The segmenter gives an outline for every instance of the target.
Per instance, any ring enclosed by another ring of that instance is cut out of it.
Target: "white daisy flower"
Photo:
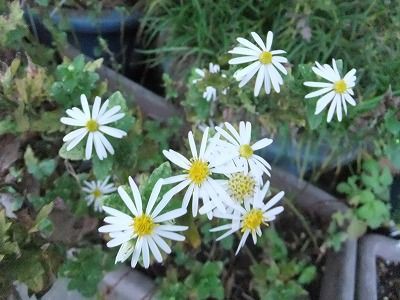
[[[339,123],[342,119],[342,108],[347,116],[347,103],[355,107],[356,103],[353,97],[354,93],[352,88],[355,86],[356,76],[355,77],[356,70],[353,68],[342,78],[338,70],[335,59],[332,59],[332,67],[327,64],[321,65],[317,62],[315,62],[316,66],[312,68],[315,74],[330,82],[304,82],[305,86],[320,88],[319,90],[310,93],[305,96],[305,98],[311,98],[323,95],[318,101],[317,104],[315,114],[319,114],[330,103],[330,107],[328,112],[327,119],[328,124],[332,120],[335,110]]]
[[[182,241],[186,238],[177,232],[187,230],[187,226],[172,225],[170,221],[176,218],[180,217],[186,213],[186,209],[181,208],[160,214],[165,207],[167,203],[159,203],[155,206],[162,184],[162,180],[159,180],[154,187],[150,196],[145,211],[142,207],[142,200],[137,186],[131,177],[129,177],[129,183],[132,191],[134,202],[125,190],[120,185],[118,192],[123,201],[133,216],[129,215],[110,207],[103,206],[103,210],[109,214],[104,220],[108,224],[99,228],[99,232],[105,233],[109,233],[112,239],[107,244],[108,247],[112,247],[121,246],[117,254],[115,262],[123,262],[132,254],[131,265],[133,269],[136,265],[142,254],[144,268],[148,268],[150,264],[150,252],[158,262],[162,263],[163,259],[159,249],[168,254],[171,254],[171,248],[163,239],[168,239],[178,241]]]
[[[256,192],[260,187],[260,183],[257,176],[251,172],[247,173],[241,172],[230,174],[227,175],[228,179],[224,180],[219,180],[220,183],[233,200],[237,203],[240,204],[251,201],[253,199]]]
[[[207,78],[207,74],[218,74],[220,71],[220,66],[217,64],[210,63],[208,71],[197,68],[195,70],[196,74],[200,76],[200,78],[194,79],[193,82],[194,83],[204,80]],[[211,85],[207,85],[203,94],[203,98],[207,100],[208,102],[217,100],[217,89]],[[222,94],[226,95],[227,91],[227,88],[226,88],[222,90]],[[227,76],[224,74],[220,75],[225,78]]]
[[[217,91],[214,87],[210,86],[207,86],[206,89],[203,94],[203,98],[207,100],[209,103],[212,99],[212,101],[216,101],[217,97]]]
[[[167,192],[164,196],[162,201],[167,202],[175,195],[187,187],[187,189],[184,195],[182,207],[186,208],[192,198],[192,212],[193,216],[197,216],[199,205],[199,199],[202,199],[208,210],[199,210],[202,214],[210,212],[212,208],[216,207],[225,213],[225,205],[235,205],[231,200],[229,196],[224,190],[212,177],[213,173],[226,174],[234,171],[224,166],[228,159],[216,155],[212,152],[218,139],[214,139],[208,144],[208,135],[209,127],[204,130],[200,149],[198,154],[192,131],[188,132],[188,137],[192,158],[188,159],[174,150],[162,151],[166,158],[179,167],[183,169],[183,174],[178,175],[163,179],[164,184],[168,184],[177,183],[177,185]]]
[[[102,210],[102,199],[105,197],[103,196],[109,194],[115,191],[116,189],[113,183],[108,183],[108,182],[110,178],[109,176],[103,181],[98,180],[96,181],[84,181],[84,185],[85,185],[82,190],[88,194],[85,198],[87,202],[88,207],[89,206],[93,204],[94,206],[95,211],[97,211],[101,212]]]
[[[234,54],[243,55],[232,59],[227,63],[235,65],[253,62],[244,68],[237,71],[234,76],[236,80],[240,81],[239,87],[242,87],[248,83],[253,76],[257,73],[256,81],[254,91],[254,96],[258,96],[262,86],[264,84],[266,94],[270,94],[271,90],[271,83],[274,90],[278,93],[280,92],[280,85],[283,85],[283,79],[279,72],[280,72],[286,75],[287,71],[282,64],[289,62],[286,58],[279,55],[286,53],[284,50],[271,50],[273,39],[273,34],[270,30],[267,35],[266,42],[265,44],[259,35],[254,32],[250,32],[257,45],[254,44],[248,40],[240,37],[236,39],[241,45],[229,51],[229,53]]]
[[[220,140],[217,145],[217,149],[220,148],[225,149],[226,153],[231,154],[230,160],[231,158],[237,166],[243,166],[246,174],[250,168],[254,176],[255,175],[259,178],[259,183],[263,173],[271,176],[269,171],[271,168],[270,164],[261,157],[255,154],[254,151],[259,150],[271,144],[273,140],[268,138],[264,138],[251,145],[250,143],[251,139],[251,123],[241,121],[239,125],[239,132],[229,123],[225,121],[225,126],[230,133],[220,127],[215,127],[216,131],[220,133],[227,141]]]
[[[80,141],[88,134],[86,145],[85,155],[86,159],[90,159],[92,154],[93,143],[97,154],[100,160],[107,157],[107,151],[113,155],[114,151],[113,147],[104,134],[106,134],[116,138],[122,138],[127,133],[119,129],[113,128],[105,125],[119,120],[124,117],[124,113],[118,113],[122,109],[118,104],[107,111],[109,100],[106,100],[101,107],[101,97],[96,97],[91,112],[90,111],[86,96],[82,94],[80,100],[81,100],[82,110],[76,107],[67,110],[66,112],[69,117],[63,117],[59,120],[64,124],[74,126],[82,127],[71,132],[64,136],[63,141],[67,143],[67,151],[69,151],[79,144]]]
[[[267,182],[261,190],[257,190],[253,200],[249,202],[244,202],[244,207],[241,207],[233,212],[233,214],[216,214],[217,217],[232,220],[231,223],[216,227],[210,230],[211,232],[215,232],[227,230],[224,234],[217,238],[218,241],[240,230],[242,236],[236,252],[236,255],[244,245],[250,233],[255,245],[257,241],[257,236],[262,236],[261,225],[265,225],[268,226],[268,222],[275,220],[276,216],[281,213],[284,209],[282,206],[272,208],[275,204],[281,200],[284,195],[283,191],[280,192],[273,197],[266,203],[263,202],[269,188],[269,182]]]

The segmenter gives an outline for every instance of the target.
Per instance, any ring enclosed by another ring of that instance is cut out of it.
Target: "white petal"
[[[150,260],[149,249],[147,241],[147,238],[143,238],[142,252],[143,254],[143,266],[146,268],[148,268],[150,264]]]
[[[107,157],[107,153],[104,146],[103,145],[99,136],[102,133],[96,132],[94,132],[93,135],[93,139],[96,152],[99,159],[102,160],[102,159]]]
[[[236,81],[237,80],[241,80],[245,75],[254,71],[254,70],[258,70],[261,65],[262,64],[258,61],[256,61],[251,64],[247,66],[242,69],[238,70],[235,74]]]
[[[251,231],[247,230],[243,233],[243,235],[241,239],[236,252],[235,255],[237,255],[240,249],[243,247],[250,232]]]
[[[131,234],[129,231],[128,233],[119,235],[119,236],[109,241],[106,245],[110,248],[121,245],[122,244],[130,240],[131,238]],[[108,226],[114,226],[112,225],[105,225]]]
[[[353,96],[352,98],[349,94],[345,93],[344,95],[345,99],[350,105],[355,106],[356,104],[355,99],[354,101]]]
[[[109,214],[116,217],[125,218],[129,218],[131,217],[126,214],[120,211],[113,208],[107,206],[103,206],[103,210]]]
[[[192,131],[189,131],[188,135],[188,139],[190,147],[190,148],[192,155],[193,158],[196,159],[198,158],[197,151],[193,135]]]
[[[118,186],[118,192],[121,198],[125,204],[132,213],[134,216],[138,216],[139,214],[132,200],[123,188],[121,185],[119,188]],[[104,207],[103,208],[104,210]]]
[[[102,121],[99,121],[99,124],[103,125],[111,123],[119,120],[123,118],[126,115],[123,113],[118,113],[110,117],[104,118],[102,118]]]
[[[98,116],[102,116],[104,114],[108,107],[109,102],[108,98],[103,104],[100,109],[99,114],[98,112]]]
[[[321,95],[325,94],[331,91],[332,91],[332,86],[330,87],[328,87],[317,90],[310,93],[305,96],[306,99],[320,96]]]
[[[72,140],[67,143],[67,145],[66,150],[69,151],[75,147],[86,135],[87,131],[86,131],[82,133],[80,133],[82,134],[78,136]]]
[[[115,153],[113,148],[111,144],[108,140],[103,134],[99,133],[98,136],[100,138],[101,142],[102,143],[109,153],[113,155]]]
[[[98,121],[101,122],[105,121],[106,120],[117,113],[121,110],[121,107],[118,105],[116,105],[111,108],[103,114],[98,116]]]
[[[85,126],[86,124],[86,120],[79,120],[67,117],[62,117],[60,120],[62,123],[67,125],[74,126]]]
[[[324,88],[328,87],[332,87],[332,83],[322,82],[310,82],[308,81],[303,83],[306,86],[313,87]]]
[[[126,134],[126,132],[119,129],[114,128],[107,126],[101,125],[99,128],[100,131],[113,137],[117,138],[121,138],[125,136]]]
[[[342,109],[341,96],[340,94],[336,94],[334,100],[336,103],[336,110],[338,121],[341,122],[342,120]]]
[[[156,234],[155,233],[152,237],[154,241],[160,249],[161,248],[165,253],[169,254],[171,253],[171,249],[168,245],[161,237]]]
[[[101,102],[101,98],[97,96],[95,97],[95,101],[92,108],[92,119],[96,119],[98,115],[100,108]]]
[[[249,48],[255,51],[259,51],[260,49],[255,45],[246,39],[240,37],[236,39],[238,40],[237,41],[244,46]]]
[[[91,118],[89,106],[86,96],[83,94],[82,93],[80,97],[81,103],[81,104],[83,111],[84,112],[86,117],[89,119]]]
[[[163,153],[165,157],[173,163],[182,168],[186,170],[188,170],[189,169],[191,164],[187,158],[186,158],[181,154],[172,150],[167,150],[169,151],[163,150]]]
[[[251,62],[255,61],[259,59],[257,56],[240,56],[242,57],[237,57],[229,60],[228,63],[231,64],[239,64]]]
[[[148,244],[151,251],[151,252],[157,261],[157,262],[161,263],[163,261],[162,256],[156,244],[151,236],[150,235],[147,239]]]
[[[256,79],[256,81],[254,91],[254,95],[256,98],[259,94],[264,80],[264,72],[266,71],[265,66],[263,66],[259,68],[258,73]]]
[[[150,196],[148,201],[145,213],[148,215],[150,214],[159,195],[161,188],[163,184],[163,179],[159,179],[156,183],[153,188]],[[162,210],[164,207],[160,209]]]
[[[63,141],[66,142],[70,141],[71,140],[76,138],[87,131],[88,130],[84,127],[85,128],[81,128],[74,130],[66,135],[64,136]]]
[[[178,234],[174,232],[167,231],[163,231],[158,229],[156,229],[158,235],[162,237],[167,238],[171,240],[178,241],[184,241],[185,239],[186,238],[182,235]]]
[[[257,51],[252,49],[241,47],[235,47],[235,48],[229,51],[228,52],[232,54],[235,54],[249,56],[255,56],[260,55],[262,51],[258,49]]]
[[[93,145],[93,132],[89,132],[88,138],[86,144],[85,152],[85,156],[86,160],[89,160],[91,158]]]
[[[132,258],[131,263],[131,267],[134,268],[137,264],[139,257],[142,251],[143,239],[144,238],[138,238],[138,240],[136,242],[135,249]]]
[[[329,103],[333,100],[335,93],[336,92],[332,91],[330,92],[319,99],[317,103],[316,108],[315,114],[319,114]]]
[[[133,195],[135,206],[139,214],[142,214],[143,211],[142,206],[142,201],[140,193],[138,187],[130,175],[128,178],[128,179]]]
[[[265,45],[260,36],[255,32],[251,32],[251,34],[253,38],[261,49],[264,50],[266,49]]]
[[[327,117],[327,122],[329,123],[332,119],[333,115],[335,111],[336,105],[336,101],[332,100],[330,106]]]
[[[287,75],[287,71],[285,67],[280,63],[278,62],[274,62],[273,60],[273,66],[277,68],[279,71],[285,75]]]
[[[257,66],[257,68],[255,68],[248,72],[241,80],[239,84],[239,88],[240,88],[247,84],[254,75],[258,70],[259,68],[263,67],[260,62]]]
[[[272,198],[264,205],[263,210],[264,211],[265,211],[272,207],[281,200],[285,193],[282,191],[281,191]]]
[[[208,135],[209,127],[207,127],[204,132],[203,135],[201,143],[201,145],[199,153],[199,157],[202,158],[203,158],[205,151],[208,140]]]
[[[272,45],[273,39],[273,32],[269,31],[267,35],[266,42],[266,51],[270,51]]]
[[[99,228],[98,231],[103,233],[106,232],[120,232],[129,229],[130,225],[131,224],[125,223],[121,224],[118,224],[104,225]]]
[[[265,213],[264,212],[264,217],[269,219],[270,220],[272,219],[270,218],[279,214],[284,211],[284,208],[281,206],[278,207],[276,207],[270,210]]]
[[[176,225],[164,224],[166,225],[160,225],[157,227],[159,230],[168,231],[184,231],[188,229],[188,226],[184,226]]]
[[[255,151],[261,149],[270,145],[273,141],[273,140],[268,138],[264,138],[259,141],[258,141],[251,146],[251,148]]]
[[[153,220],[155,223],[159,223],[171,220],[179,217],[185,214],[186,213],[186,209],[182,208],[179,208],[165,213],[154,218]]]

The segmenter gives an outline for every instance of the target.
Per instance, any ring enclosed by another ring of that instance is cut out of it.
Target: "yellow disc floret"
[[[245,144],[240,146],[239,151],[240,156],[245,157],[243,158],[249,159],[253,154],[253,150],[249,144]]]
[[[92,192],[92,195],[96,198],[98,198],[102,196],[102,192],[97,188]]]
[[[347,89],[347,85],[345,81],[343,80],[339,80],[334,83],[334,87],[333,88],[335,92],[340,94],[344,93]]]
[[[241,231],[243,232],[247,230],[254,231],[258,228],[264,223],[263,220],[263,212],[259,209],[251,209],[244,217],[244,218]]]
[[[188,171],[188,176],[190,180],[194,183],[198,185],[201,185],[206,179],[209,176],[210,172],[208,165],[208,163],[203,161],[199,159],[194,159],[192,160],[191,161],[191,165],[189,170]]]
[[[93,132],[98,131],[99,125],[97,121],[96,120],[90,119],[88,122],[87,120],[86,127],[89,132]]]
[[[231,195],[235,200],[239,202],[243,202],[246,198],[250,197],[254,194],[255,184],[256,183],[254,179],[250,176],[242,173],[235,173],[228,181],[228,187]]]
[[[272,53],[267,51],[263,51],[259,56],[259,61],[263,64],[270,64],[272,61]]]
[[[134,233],[135,233],[140,237],[147,235],[151,235],[156,225],[151,217],[145,214],[144,214],[134,218],[133,223],[133,227]]]

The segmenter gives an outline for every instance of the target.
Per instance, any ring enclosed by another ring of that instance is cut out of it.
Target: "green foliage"
[[[194,0],[182,2],[174,0],[148,1],[142,27],[146,29],[149,44],[157,34],[163,34],[168,28],[168,36],[158,48],[148,52],[157,54],[159,59],[168,57],[177,65],[187,66],[186,60],[188,56],[194,57],[193,61],[214,62],[234,45],[237,37],[249,38],[251,30],[266,35],[267,30],[271,30],[275,33],[274,48],[287,50],[289,62],[296,65],[316,62],[329,62],[330,58],[343,58],[346,63],[344,69],[351,65],[359,70],[360,84],[365,98],[384,93],[388,85],[399,86],[399,80],[395,79],[400,62],[396,57],[400,49],[395,36],[400,27],[398,20],[400,9],[396,2],[365,1],[361,3],[356,2],[325,0],[311,0],[295,2],[270,0],[261,2],[256,0],[246,1],[241,0],[208,2],[205,6]],[[359,49],[364,49],[363,55],[359,55]]]
[[[0,47],[12,47],[26,34],[27,28],[23,18],[23,11],[18,1],[12,1],[8,7],[9,11],[4,15],[0,15],[0,30],[2,33],[0,37]]]
[[[86,63],[85,62],[83,55],[78,55],[73,61],[65,60],[61,65],[57,66],[57,69],[55,73],[55,81],[51,87],[51,95],[54,100],[55,101],[64,108],[70,108],[74,106],[80,106],[80,95],[85,94],[88,99],[92,99],[96,96],[101,96],[104,92],[106,87],[104,83],[99,82],[99,76],[95,71],[102,66],[103,59],[99,59],[95,61]]]
[[[157,295],[157,299],[210,299],[208,298],[220,299],[224,299],[224,292],[220,277],[222,270],[222,262],[211,262],[209,261],[203,264],[196,261],[190,267],[191,271],[189,276],[188,276],[182,281],[178,279],[177,269],[172,268],[167,270],[167,276],[161,279],[160,288]]]
[[[19,255],[20,251],[18,245],[15,241],[12,241],[9,230],[12,223],[7,221],[6,217],[5,212],[4,210],[0,210],[0,262],[3,260],[6,255],[12,255],[10,254]]]
[[[30,146],[28,146],[25,151],[24,158],[25,164],[29,173],[33,175],[36,179],[41,180],[42,180],[50,176],[54,171],[56,167],[56,160],[54,159],[47,159],[40,161],[36,158],[34,153]]]
[[[64,262],[58,274],[62,277],[68,278],[69,280],[68,288],[72,290],[78,290],[83,296],[90,297],[96,295],[98,284],[101,280],[106,272],[111,270],[113,266],[113,259],[111,255],[101,250],[101,248],[96,246],[79,249],[76,256]]]
[[[382,166],[374,159],[363,160],[361,172],[348,178],[346,182],[342,182],[338,184],[337,189],[340,193],[347,195],[350,208],[344,213],[339,212],[334,214],[328,230],[329,236],[327,240],[327,245],[335,249],[339,251],[341,243],[345,241],[348,237],[355,239],[361,236],[366,232],[368,228],[375,229],[387,223],[390,219],[389,203],[388,205],[390,186],[393,180],[390,171],[387,166]]]
[[[264,232],[260,243],[264,249],[269,249],[269,253],[270,259],[260,262],[253,263],[250,270],[253,277],[252,281],[260,299],[270,300],[277,299],[284,299],[286,300],[307,298],[308,293],[303,287],[313,281],[316,275],[316,267],[296,258],[290,258],[285,242],[280,238],[276,231],[271,229]]]

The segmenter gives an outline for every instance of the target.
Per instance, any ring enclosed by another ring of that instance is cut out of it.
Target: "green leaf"
[[[111,175],[113,166],[113,156],[109,155],[106,159],[101,160],[96,156],[95,155],[92,159],[92,165],[94,176],[95,174],[96,179],[100,180],[104,180],[106,177]]]
[[[125,115],[123,119],[116,121],[118,122],[113,123],[113,127],[120,129],[127,132],[133,127],[135,119],[132,117],[128,107],[125,99],[121,93],[121,92],[118,91],[114,93],[108,98],[109,100],[109,108],[119,105],[121,108],[121,112],[125,113]]]
[[[141,185],[140,190],[143,199],[149,199],[151,193],[157,181],[161,179],[170,177],[172,175],[172,171],[171,166],[169,162],[165,162],[155,169],[154,170],[145,182]]]
[[[105,252],[98,246],[91,246],[91,247],[80,249],[77,255],[72,259],[67,260],[63,265],[59,271],[60,276],[70,279],[68,286],[69,289],[74,290],[78,290],[83,296],[90,297],[95,295],[97,291],[99,282],[101,281],[105,273],[113,268],[114,264],[113,257],[109,254]]]
[[[309,267],[304,268],[301,273],[298,279],[298,282],[303,285],[311,283],[314,279],[316,275],[317,271],[315,266],[307,266]]]
[[[51,203],[44,205],[40,210],[35,219],[34,225],[32,227],[29,231],[29,233],[37,232],[41,229],[48,233],[51,232],[52,228],[51,222],[48,218],[49,215],[53,208],[55,202],[51,202]]]
[[[59,152],[59,156],[65,159],[71,160],[74,161],[81,160],[85,160],[85,149],[84,142],[80,142],[78,145],[69,151],[66,150],[67,146],[67,145],[65,142],[63,145],[60,149]]]
[[[360,220],[356,218],[353,218],[350,223],[347,229],[348,236],[351,238],[356,239],[364,235],[367,230],[367,224],[363,221]]]
[[[56,161],[53,159],[48,159],[40,161],[36,158],[30,146],[28,146],[25,152],[24,156],[24,160],[27,167],[28,172],[33,175],[36,179],[41,180],[51,175],[54,171],[56,167]]]

